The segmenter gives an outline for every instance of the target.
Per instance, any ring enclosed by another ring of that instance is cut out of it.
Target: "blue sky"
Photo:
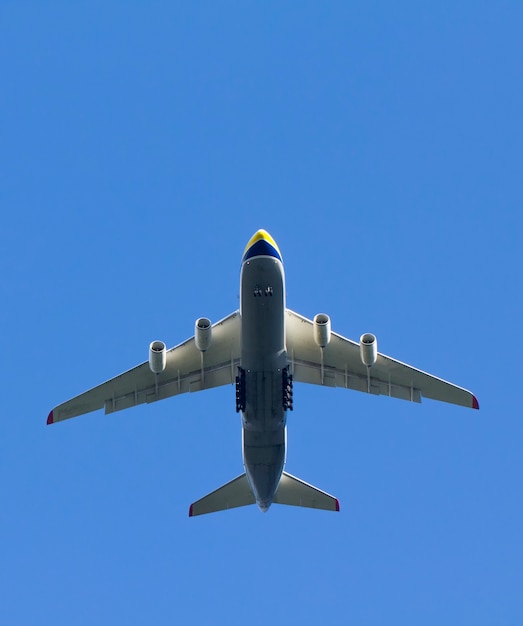
[[[517,3],[331,3],[310,2],[90,3],[3,2],[0,8],[0,204],[2,211],[1,403],[0,614],[9,625],[174,624],[435,624],[513,625],[523,623],[522,462],[521,379],[522,156],[522,7]],[[426,400],[420,405],[353,392],[295,385],[295,409],[289,419],[288,471],[338,496],[340,514],[275,506],[264,516],[254,506],[189,520],[188,504],[242,472],[239,424],[232,387],[184,396],[105,417],[102,411],[46,428],[47,411],[62,401],[145,360],[152,338],[174,345],[190,336],[197,316],[218,320],[238,307],[239,265],[245,244],[256,229],[265,227],[277,240],[285,260],[288,306],[307,316],[327,311],[335,330],[354,339],[367,330],[376,333],[381,351],[475,391],[482,409],[478,412]]]

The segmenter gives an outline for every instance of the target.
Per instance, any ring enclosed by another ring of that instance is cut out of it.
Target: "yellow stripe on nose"
[[[271,245],[272,245],[281,258],[281,253],[275,241],[269,233],[265,229],[260,229],[253,235],[247,244],[247,245],[243,254],[244,258],[250,248],[254,245],[261,240],[267,241]]]

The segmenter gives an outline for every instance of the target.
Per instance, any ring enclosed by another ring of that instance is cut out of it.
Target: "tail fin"
[[[246,474],[242,474],[236,478],[207,495],[191,505],[189,511],[189,516],[195,516],[218,511],[247,505],[254,504],[256,501],[250,487]]]
[[[339,502],[337,498],[285,472],[283,472],[278,489],[273,499],[273,503],[314,508],[326,510],[339,511]]]
[[[283,472],[277,491],[273,499],[273,503],[313,508],[326,510],[339,511],[339,501],[333,496],[287,473]],[[189,511],[189,516],[195,516],[238,507],[254,504],[256,501],[248,481],[246,474],[242,474],[199,500],[191,505]]]

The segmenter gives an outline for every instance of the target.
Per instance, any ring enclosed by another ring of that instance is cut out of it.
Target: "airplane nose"
[[[264,229],[258,229],[252,236],[246,246],[249,247],[255,243],[259,241],[266,241],[275,244],[274,240],[270,234]]]
[[[259,229],[250,239],[246,246],[242,260],[244,262],[254,256],[273,256],[282,262],[282,259],[280,251],[275,241],[267,231],[263,229]]]
[[[264,513],[266,513],[269,509],[271,505],[271,503],[270,501],[266,502],[262,502],[258,501],[257,504],[260,510]]]

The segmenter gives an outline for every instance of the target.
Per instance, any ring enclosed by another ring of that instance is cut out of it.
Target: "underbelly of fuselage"
[[[242,325],[240,366],[244,373],[244,402],[242,413],[244,466],[256,499],[261,508],[270,506],[279,483],[285,462],[286,450],[286,413],[283,403],[283,372],[287,365],[284,325],[285,303],[285,289],[283,267],[280,261],[272,257],[256,257],[245,262],[242,268],[241,283],[241,309]]]

